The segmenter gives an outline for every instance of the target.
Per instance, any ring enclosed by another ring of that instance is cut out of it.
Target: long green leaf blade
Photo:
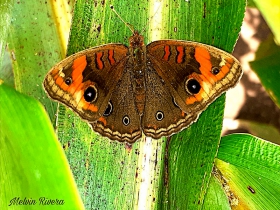
[[[222,138],[216,164],[227,182],[227,186],[234,195],[237,200],[236,205],[241,208],[258,209],[279,209],[280,207],[279,196],[280,190],[280,146],[247,134],[232,134],[234,135],[229,135]]]
[[[0,89],[0,180],[1,184],[0,203],[0,208],[5,209],[9,208],[14,209],[19,209],[20,201],[31,199],[30,203],[36,201],[31,205],[25,204],[23,209],[37,209],[43,206],[46,209],[53,209],[54,206],[61,209],[83,209],[82,202],[65,156],[60,144],[56,138],[51,124],[45,111],[39,102],[18,92],[2,83],[1,80]],[[50,200],[54,201],[54,205],[47,205]]]

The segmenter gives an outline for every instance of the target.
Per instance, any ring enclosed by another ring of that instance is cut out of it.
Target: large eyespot
[[[220,71],[221,70],[217,67],[213,67],[211,70],[211,72],[215,75],[217,75]]]
[[[125,126],[129,125],[130,123],[130,119],[127,115],[123,117],[122,121]]]
[[[108,104],[108,105],[103,115],[104,116],[108,116],[112,113],[113,109],[113,104],[112,106],[111,100]]]
[[[84,95],[84,99],[88,102],[94,102],[96,100],[97,96],[97,91],[96,87],[92,86],[90,86],[85,90]]]
[[[71,77],[67,77],[65,80],[65,84],[69,86],[72,82],[72,78]]]
[[[164,120],[163,119],[164,117],[164,113],[160,111],[158,111],[155,116],[158,121]]]
[[[188,79],[185,84],[185,88],[188,93],[192,94],[196,94],[200,91],[201,87],[198,81],[192,78],[190,79]]]

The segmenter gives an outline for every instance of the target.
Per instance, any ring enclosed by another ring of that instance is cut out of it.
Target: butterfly
[[[46,76],[43,83],[46,93],[53,99],[66,105],[91,125],[94,131],[113,140],[124,141],[132,143],[141,137],[143,133],[147,136],[157,139],[163,136],[169,136],[187,127],[196,121],[201,112],[219,96],[237,83],[242,75],[242,69],[237,59],[230,54],[212,46],[190,41],[176,40],[158,40],[145,45],[143,37],[137,30],[129,39],[129,47],[122,44],[107,44],[84,50],[66,58],[54,66]]]

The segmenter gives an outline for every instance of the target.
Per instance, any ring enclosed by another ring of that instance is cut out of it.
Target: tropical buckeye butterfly
[[[50,97],[68,106],[83,119],[90,123],[94,131],[113,140],[124,141],[132,143],[141,137],[143,133],[147,136],[157,139],[163,136],[168,136],[181,130],[196,121],[200,113],[219,96],[238,82],[242,74],[242,70],[238,60],[228,53],[211,46],[191,41],[173,40],[161,40],[152,42],[146,46],[142,35],[137,31],[133,31],[133,35],[129,39],[129,47],[122,44],[107,44],[84,50],[68,57],[54,66],[46,76],[44,83],[44,88]]]

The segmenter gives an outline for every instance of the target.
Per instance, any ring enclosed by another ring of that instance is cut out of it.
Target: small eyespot
[[[122,120],[124,125],[126,126],[130,124],[130,119],[127,115],[125,116],[124,116]]]
[[[159,121],[163,120],[164,116],[163,112],[159,111],[155,114],[157,115],[155,116],[158,121]]]
[[[65,79],[65,84],[68,85],[70,85],[72,82],[72,78],[68,77]]]
[[[108,104],[108,105],[103,115],[104,116],[108,116],[112,113],[113,109],[113,104],[112,106],[111,100]]]
[[[188,93],[192,94],[196,94],[200,91],[201,87],[198,81],[192,78],[190,79],[188,79],[185,84],[185,88]]]
[[[97,96],[97,91],[96,87],[92,86],[90,86],[85,90],[84,95],[84,99],[88,102],[94,102],[96,100]]]
[[[214,75],[217,75],[220,71],[221,70],[217,67],[213,67],[211,71]]]

